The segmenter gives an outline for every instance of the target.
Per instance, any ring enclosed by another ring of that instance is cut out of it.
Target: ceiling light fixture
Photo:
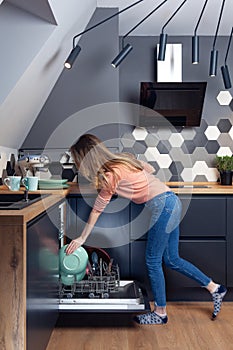
[[[216,30],[216,31],[215,35],[211,52],[210,61],[209,76],[213,77],[217,75],[217,66],[218,54],[218,50],[215,49],[215,46],[217,37],[220,24],[222,16],[223,10],[225,4],[225,0],[223,0],[217,25]]]
[[[227,64],[227,59],[231,43],[231,41],[233,33],[233,28],[232,26],[231,32],[229,38],[226,54],[224,64],[224,66],[221,66],[222,77],[223,79],[225,89],[230,89],[232,86],[229,71]]]
[[[164,34],[164,29],[172,19],[185,3],[188,0],[184,0],[181,4],[172,15],[164,25],[162,28],[162,30],[160,36],[159,48],[158,59],[160,61],[164,61],[165,59],[166,48],[167,38],[167,34]]]
[[[203,6],[202,10],[195,28],[193,37],[192,38],[192,63],[194,64],[198,64],[199,62],[199,36],[197,36],[197,30],[199,26],[200,22],[205,10],[208,0],[205,0],[205,2]]]
[[[168,1],[166,0],[165,0],[162,2],[154,9],[148,14],[139,22],[122,37],[121,46],[122,48],[120,52],[116,57],[111,63],[111,65],[115,68],[121,63],[133,48],[129,43],[125,46],[124,42],[126,37],[133,31],[149,17],[156,11],[165,3]]]
[[[79,33],[73,37],[73,48],[64,64],[64,67],[68,69],[71,69],[77,57],[81,50],[81,47],[75,43],[77,38],[82,35],[93,29],[109,20],[118,15],[126,11],[144,0],[139,0],[121,10],[110,16],[101,21],[87,29]]]

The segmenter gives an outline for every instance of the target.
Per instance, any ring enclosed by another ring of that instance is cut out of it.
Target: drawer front
[[[179,247],[180,256],[185,259],[192,263],[204,273],[215,281],[219,283],[226,284],[226,268],[225,264],[226,250],[226,241],[207,241],[203,240],[199,241],[197,240],[195,241],[181,241]],[[199,287],[198,283],[185,276],[184,276],[177,272],[166,268],[165,276],[168,282],[168,290],[176,289],[182,287]]]
[[[181,237],[190,236],[209,237],[207,236],[218,237],[222,237],[226,236],[226,198],[222,197],[212,196],[200,196],[194,195],[190,202],[190,198],[180,197],[182,204],[183,211],[182,220],[180,226],[180,233]]]
[[[180,256],[194,264],[194,265],[200,269],[207,275],[214,280],[220,283],[226,284],[226,269],[225,265],[226,247],[226,241],[213,241],[197,240],[195,241],[181,241],[179,246]],[[203,290],[198,283],[179,273],[168,268],[164,267],[168,300],[187,300],[181,297],[183,288],[186,299],[186,293],[185,291],[188,287],[196,289],[196,296],[190,294],[190,298],[195,297],[195,300],[202,300]],[[148,293],[151,297],[150,283],[148,278],[147,269],[145,261],[145,257],[146,241],[136,241],[131,243],[131,277],[136,280],[146,288]],[[204,296],[208,298],[208,294],[204,294]]]

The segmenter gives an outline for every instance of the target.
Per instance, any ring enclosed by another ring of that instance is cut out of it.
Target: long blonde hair
[[[93,135],[89,134],[83,134],[77,141],[77,142],[70,147],[70,150],[76,166],[82,175],[90,181],[97,189],[106,188],[111,192],[112,191],[112,187],[108,180],[106,173],[108,172],[112,173],[115,183],[118,179],[118,174],[114,171],[114,167],[119,165],[124,166],[130,170],[135,171],[141,171],[143,168],[142,164],[132,155],[123,153],[114,154],[102,143],[100,139]]]

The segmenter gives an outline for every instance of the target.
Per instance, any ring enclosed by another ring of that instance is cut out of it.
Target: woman
[[[179,224],[181,213],[181,204],[179,198],[163,183],[153,175],[154,168],[148,164],[137,160],[132,156],[125,154],[112,154],[99,139],[93,135],[87,134],[80,137],[78,141],[71,147],[71,153],[77,167],[82,175],[92,182],[99,192],[87,223],[84,228],[80,236],[70,242],[66,250],[67,254],[70,254],[85,242],[87,238],[90,234],[98,218],[110,200],[114,193],[127,198],[138,204],[145,203],[151,212],[151,223],[149,231],[146,252],[146,263],[150,280],[155,303],[155,307],[154,311],[142,314],[135,317],[136,321],[141,324],[166,324],[168,320],[166,309],[166,296],[164,276],[162,266],[162,261],[168,267],[177,271],[191,278],[207,289],[212,295],[214,306],[212,319],[215,319],[220,310],[223,299],[227,291],[225,287],[214,282],[191,263],[179,257],[178,249],[179,237]]]

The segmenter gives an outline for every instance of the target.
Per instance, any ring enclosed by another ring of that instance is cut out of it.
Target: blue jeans
[[[196,281],[203,286],[207,286],[211,280],[211,279],[199,270],[199,269],[189,262],[179,257],[178,244],[179,246],[179,226],[181,214],[181,203],[178,197],[171,191],[160,194],[144,204],[151,212],[151,220],[146,249],[146,263],[151,284],[152,291],[156,305],[162,307],[166,307],[166,291],[164,275],[162,265],[162,261],[168,267],[181,273]]]

